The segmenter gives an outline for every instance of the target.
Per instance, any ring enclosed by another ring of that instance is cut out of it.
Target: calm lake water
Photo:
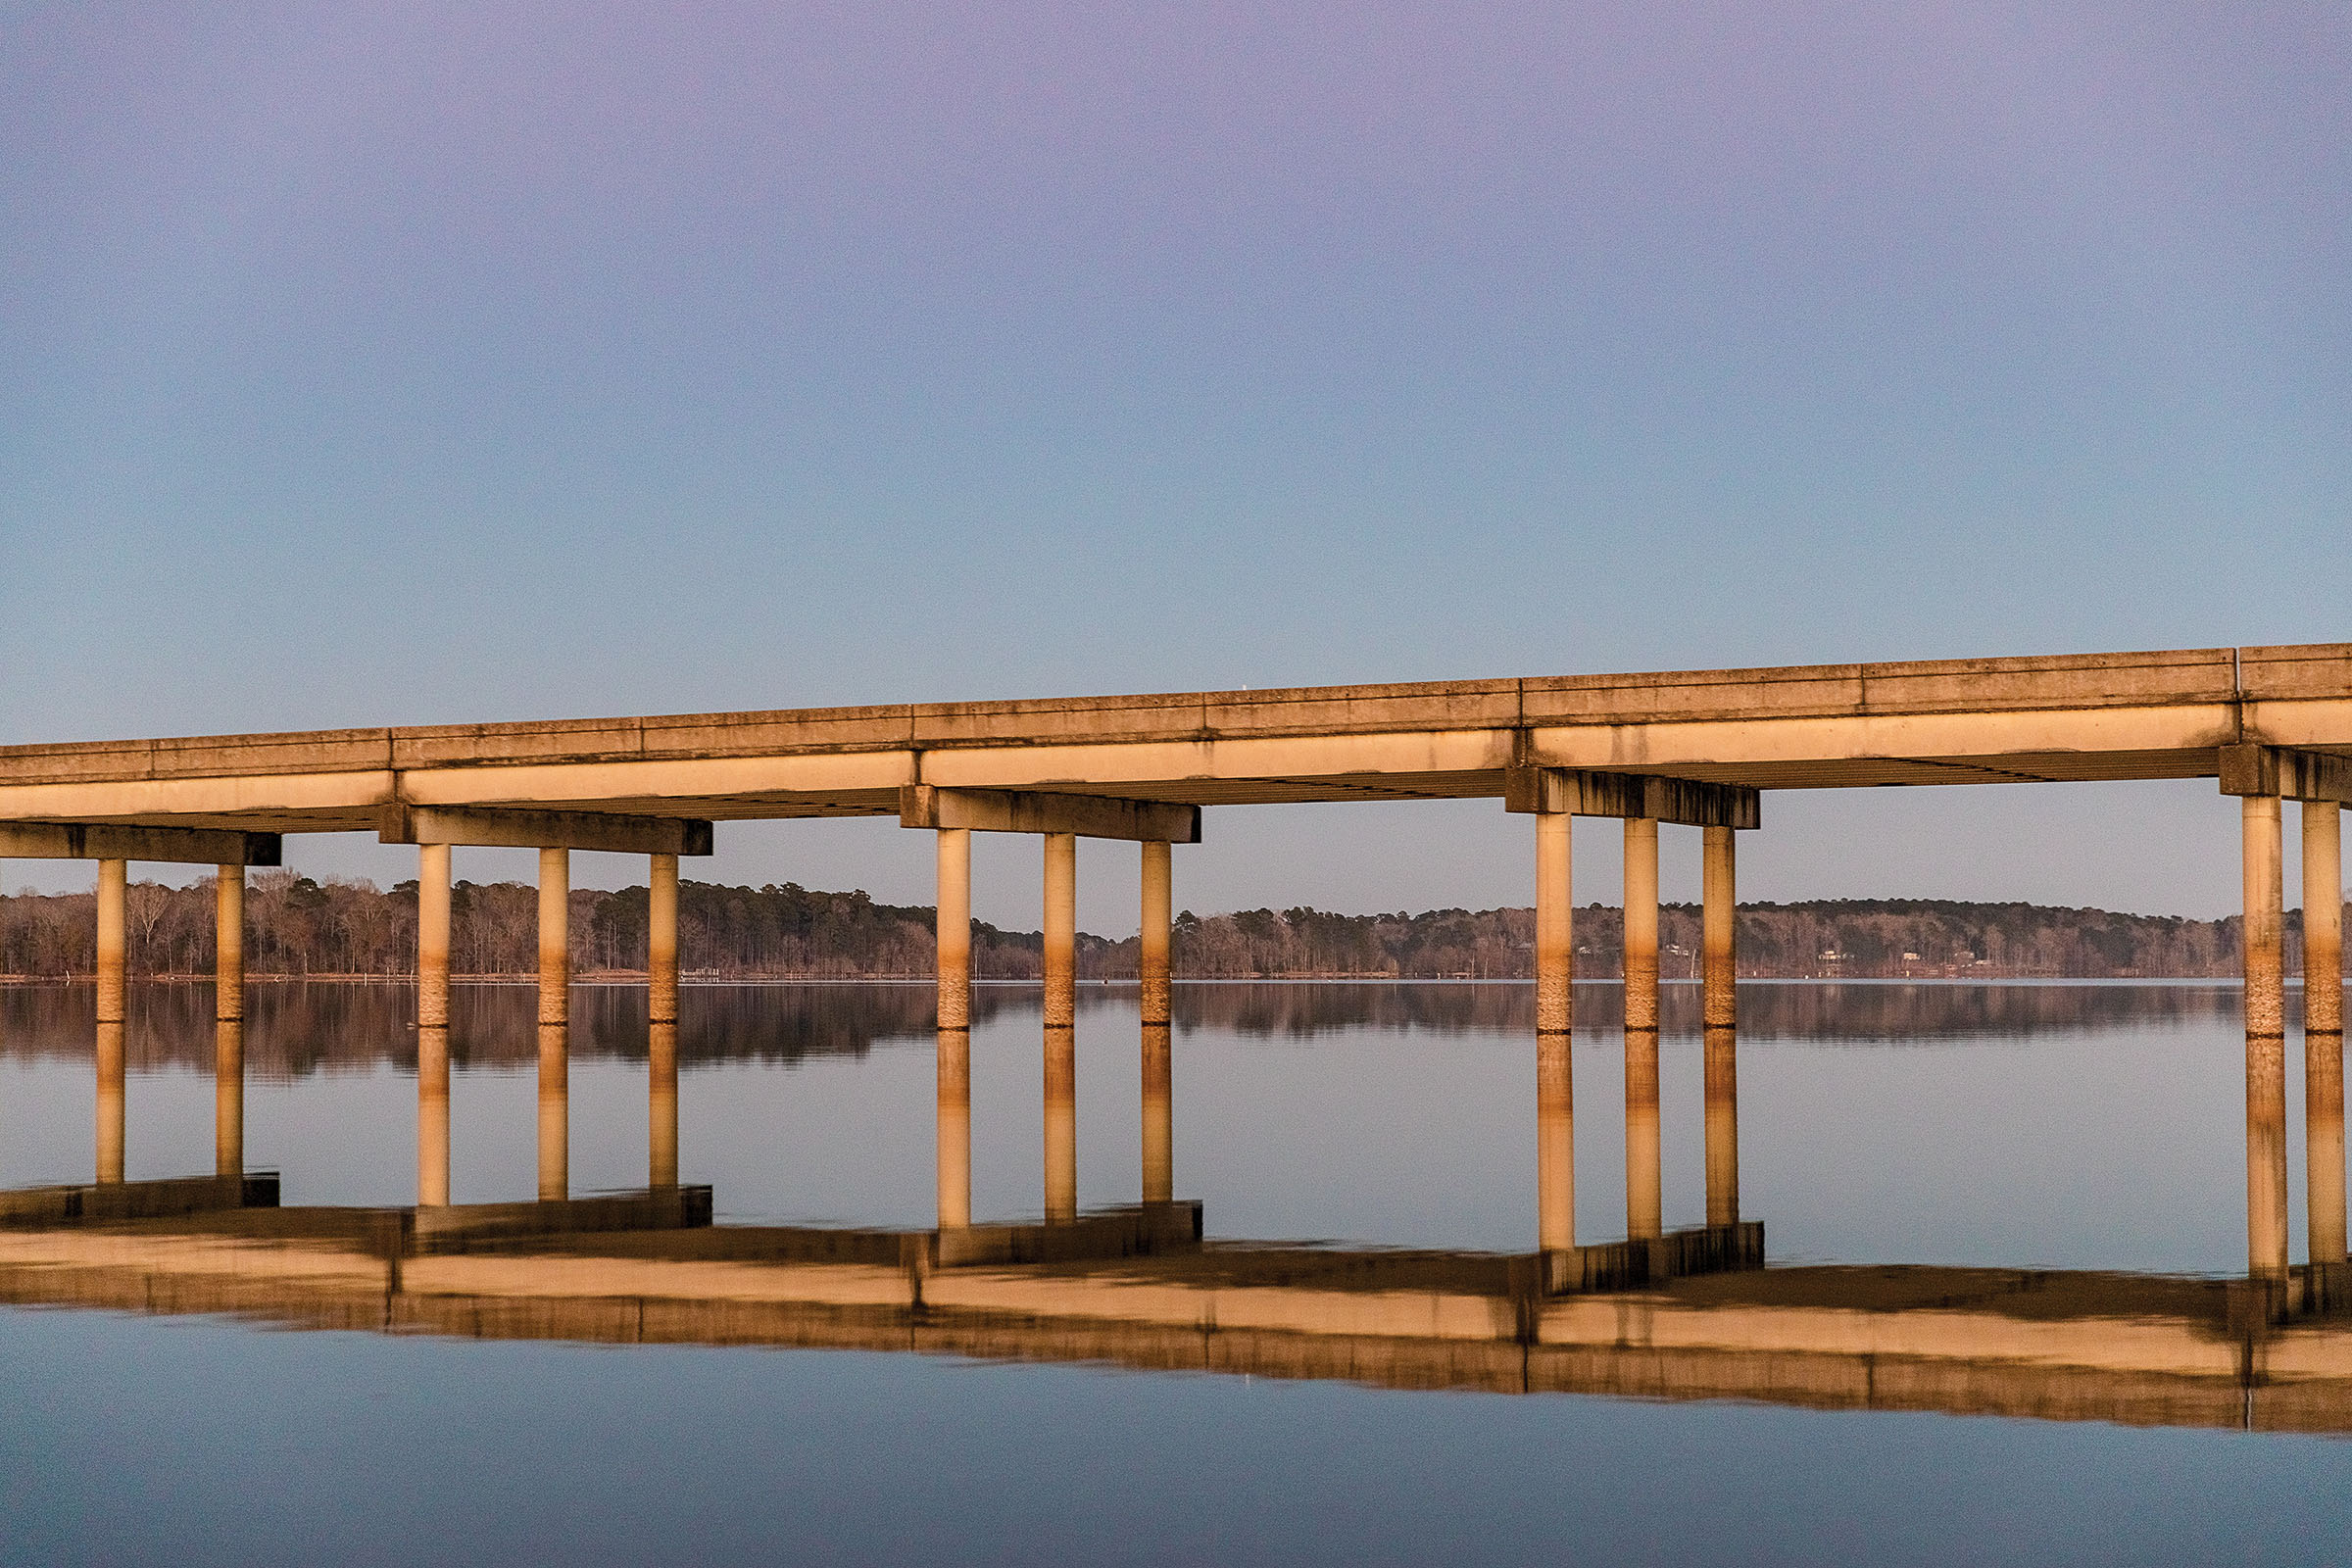
[[[1399,1388],[1384,1377],[1240,1376],[983,1355],[337,1331],[298,1333],[226,1313],[0,1307],[0,1562],[622,1561],[2188,1561],[2259,1551],[2267,1562],[2344,1561],[2352,1446],[2336,1436],[1745,1400]],[[2245,1270],[2243,1047],[2233,990],[2194,985],[1742,986],[1739,1114],[1741,1215],[1764,1223],[1770,1264],[1910,1264],[2229,1278]],[[1180,985],[1174,1038],[1174,1186],[1213,1239],[1527,1254],[1537,1230],[1532,991],[1515,985]],[[808,985],[687,989],[679,1034],[679,1179],[710,1185],[718,1225],[925,1229],[936,1221],[934,1052],[927,988]],[[416,1200],[416,1046],[403,988],[255,983],[247,1023],[246,1167],[281,1172],[284,1205],[404,1206]],[[0,1187],[89,1182],[95,1157],[90,992],[26,986],[0,992]],[[536,1044],[528,987],[459,987],[452,1034],[451,1198],[458,1204],[527,1200],[538,1191]],[[982,987],[970,1045],[973,1218],[1032,1222],[1042,1214],[1041,1026],[1035,990]],[[215,1112],[210,991],[153,986],[132,997],[125,1172],[132,1182],[213,1170]],[[642,1188],[648,1179],[647,1037],[641,991],[577,990],[569,1077],[571,1192]],[[1078,1027],[1078,1200],[1083,1210],[1138,1201],[1141,1076],[1132,992],[1083,987]],[[1597,1022],[1575,1036],[1576,1236],[1598,1243],[1626,1235],[1623,1041]],[[1665,1228],[1705,1222],[1696,988],[1667,988],[1660,1077]],[[2296,1258],[2303,1235],[2299,1076],[2289,1087]],[[1579,1020],[1614,1018],[1615,988],[1582,987]]]

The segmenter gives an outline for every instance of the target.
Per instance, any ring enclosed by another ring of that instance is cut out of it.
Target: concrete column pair
[[[97,1016],[96,1075],[97,1087],[96,1180],[117,1184],[124,1179],[126,1129],[125,1075],[127,861],[120,858],[99,860],[96,897]],[[244,976],[243,952],[244,866],[223,864],[217,867],[216,1041],[216,1170],[222,1175],[242,1173],[244,1109],[243,1052]]]
[[[1537,814],[1536,979],[1538,1038],[1538,1170],[1540,1246],[1548,1250],[1574,1246],[1572,818],[1563,811]],[[1624,821],[1624,947],[1627,1227],[1632,1239],[1657,1237],[1662,1231],[1662,1161],[1659,1138],[1658,1056],[1658,822],[1630,817]],[[1709,1226],[1734,1224],[1738,1218],[1736,866],[1734,828],[1703,828],[1702,952],[1707,1210]]]
[[[449,1201],[449,1028],[452,845],[430,842],[419,846],[417,991],[418,1048],[418,1201],[434,1205]],[[568,1194],[568,929],[569,849],[542,848],[539,853],[538,1128],[538,1189],[542,1200],[563,1199]],[[649,1038],[649,1184],[675,1185],[677,1149],[675,1029],[677,1010],[677,917],[678,857],[668,853],[650,856],[648,987]]]
[[[2277,796],[2247,796],[2241,801],[2248,1245],[2249,1273],[2257,1279],[2285,1280],[2288,1270],[2282,890],[2282,807]],[[2323,1270],[2339,1269],[2347,1256],[2342,1043],[2341,808],[2333,803],[2304,802],[2301,808],[2303,869],[2307,1220],[2309,1256]]]
[[[2307,1231],[2308,1250],[2319,1294],[2334,1298],[2346,1288],[2346,1181],[2344,1137],[2341,806],[2308,801],[2301,803]],[[2257,1019],[2270,1019],[2272,993],[2282,993],[2282,955],[2254,957],[2258,937],[2253,909],[2277,884],[2254,887],[2254,878],[2266,876],[2259,862],[2266,853],[2276,858],[2278,802],[2267,802],[2269,811],[2253,811],[2257,800],[2247,799],[2249,899],[2247,928],[2249,1192],[2255,1167],[2257,1124],[2269,1115],[2271,1053],[2256,1046]],[[2263,1189],[2279,1205],[2278,1244],[2270,1243],[2267,1222],[2263,1234],[2268,1252],[2257,1272],[2283,1266],[2284,1192],[2283,1084],[2278,1085],[2278,1169],[2264,1168]]]
[[[970,830],[957,828],[938,829],[937,974],[938,1025],[937,1076],[938,1205],[942,1228],[970,1224]],[[1076,1214],[1075,988],[1076,834],[1045,833],[1043,839],[1043,1119],[1044,1207],[1048,1221],[1071,1220]],[[1171,846],[1148,841],[1142,844],[1141,995],[1143,1082],[1142,1187],[1145,1201],[1167,1201],[1173,1187],[1168,957],[1171,926]]]

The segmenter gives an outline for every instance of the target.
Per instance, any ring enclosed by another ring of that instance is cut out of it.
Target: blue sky
[[[1070,6],[12,6],[0,28],[0,741],[1232,686],[2352,638],[2352,12],[2292,4],[2226,17],[2191,5]],[[1753,897],[1921,893],[2217,913],[2235,902],[2233,808],[2204,786],[1775,798],[1744,863]],[[1202,907],[1310,902],[1361,908],[1525,902],[1525,826],[1483,807],[1215,812],[1179,896]],[[928,897],[925,847],[892,827],[769,826],[727,835],[715,874]],[[980,912],[1034,921],[1034,852],[1010,843],[983,854]],[[1128,923],[1132,866],[1089,851],[1089,924]],[[350,839],[299,844],[297,864],[393,878],[402,860]],[[1579,835],[1580,897],[1612,897],[1614,842],[1602,823]],[[9,886],[72,878],[68,868],[14,865]],[[528,874],[488,852],[460,874]]]

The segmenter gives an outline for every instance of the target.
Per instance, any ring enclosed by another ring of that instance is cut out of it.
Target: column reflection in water
[[[1075,1030],[1068,1027],[1048,1027],[1044,1032],[1043,1133],[1045,1217],[1050,1223],[1075,1219],[1077,1145],[1075,1087]]]
[[[1662,1234],[1662,1179],[1659,1117],[1658,1031],[1628,1029],[1625,1036],[1627,1215],[1628,1236],[1635,1239],[1655,1238]]]
[[[2248,1251],[2251,1276],[2283,1280],[2287,1270],[2287,1182],[2283,1043],[2281,809],[2277,797],[2245,797],[2242,804],[2243,934]]]
[[[1575,1247],[1572,1037],[1566,1032],[1540,1033],[1537,1042],[1537,1081],[1539,1246],[1544,1250],[1565,1250]]]
[[[564,1023],[542,1023],[538,1036],[538,1195],[541,1201],[560,1200],[568,1197],[568,1029]]]
[[[216,1172],[222,1176],[241,1175],[244,1168],[244,1056],[243,1024],[240,1018],[222,1017],[216,1021]]]
[[[423,1025],[417,1031],[417,1201],[419,1205],[446,1205],[450,1200],[450,1084],[449,1030],[445,1025]]]
[[[1711,1227],[1735,1225],[1740,1221],[1737,1036],[1733,1027],[1717,1026],[1704,1029],[1703,1045],[1706,1222]]]
[[[1144,1024],[1142,1031],[1141,1152],[1141,1197],[1147,1204],[1173,1200],[1172,1146],[1172,1027],[1163,1022]]]
[[[656,1188],[675,1187],[679,1181],[678,1141],[679,1128],[678,1111],[677,1026],[674,1022],[655,1021],[649,1025],[649,1087],[648,1092],[649,1186]]]
[[[964,1228],[971,1223],[970,1096],[969,1032],[964,1029],[940,1029],[937,1033],[937,1156],[938,1227],[944,1230]]]
[[[118,1184],[124,1181],[125,1099],[124,1026],[120,1020],[99,1022],[96,1027],[95,1062],[96,1066],[95,1179],[102,1184]]]

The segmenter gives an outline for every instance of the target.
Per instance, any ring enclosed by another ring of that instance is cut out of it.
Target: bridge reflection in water
[[[898,1231],[712,1224],[710,1189],[679,1185],[678,1068],[722,1039],[781,1039],[777,1031],[603,1018],[592,1001],[575,1022],[538,1027],[538,1200],[449,1204],[451,1025],[416,1030],[417,1204],[386,1208],[278,1207],[275,1177],[243,1169],[244,1022],[215,1025],[217,1172],[167,1183],[123,1181],[125,1039],[120,1022],[96,1025],[96,1182],[0,1194],[0,1300],[235,1315],[290,1326],[574,1342],[847,1348],[1533,1394],[1557,1392],[2352,1434],[2352,1313],[2342,1312],[2335,1268],[2229,1280],[1960,1267],[1763,1266],[1763,1226],[1739,1214],[1737,1033],[1729,1021],[1703,1026],[1706,1225],[1673,1233],[1660,1228],[1656,1030],[1626,1029],[1626,1236],[1579,1243],[1575,1229],[1571,1035],[1535,1035],[1533,1249],[1525,1253],[1334,1249],[1204,1240],[1200,1205],[1177,1200],[1172,1024],[1143,1022],[1138,1203],[1083,1212],[1076,1205],[1076,1057],[1068,1025],[1043,1029],[1042,1223],[974,1223],[968,1030],[938,1033],[938,1225]],[[640,1038],[648,1059],[649,1185],[634,1193],[576,1198],[569,1191],[568,1059],[576,1027],[599,1052]],[[821,1049],[852,1052],[926,1030],[926,991],[844,987]],[[1330,996],[1289,1015],[1283,986],[1181,991],[1175,1014],[1273,1033],[1335,1021]],[[1458,1010],[1464,1025],[1525,1024],[1530,993],[1480,987],[1413,993],[1358,988],[1361,1009]],[[406,1030],[393,1015],[343,1017],[348,1051],[399,1054]],[[1803,1032],[1806,993],[1763,991],[1748,1027]],[[2034,994],[1942,993],[1966,1028],[1985,1006],[2036,1007]],[[148,1054],[187,1050],[190,1023],[142,1033]],[[1654,1020],[1689,1029],[1690,993],[1668,991]],[[782,992],[735,999],[730,1007],[805,1007],[807,999]],[[2162,1006],[2226,1011],[2225,997],[2183,990]],[[1008,1003],[982,987],[968,1015],[983,1019]],[[533,1038],[512,1026],[482,1038]]]

